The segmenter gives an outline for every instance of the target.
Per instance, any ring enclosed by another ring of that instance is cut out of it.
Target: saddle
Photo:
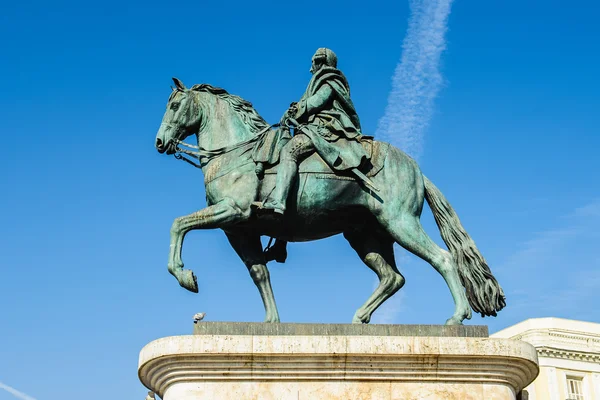
[[[381,142],[368,138],[362,138],[361,144],[369,156],[369,161],[365,165],[361,166],[360,171],[370,178],[376,175],[383,168],[389,149],[389,143]],[[323,179],[350,179],[354,180],[356,178],[346,175],[342,175],[333,171],[316,151],[299,163],[299,174],[316,174]],[[265,167],[264,175],[272,174],[277,174],[279,163]]]

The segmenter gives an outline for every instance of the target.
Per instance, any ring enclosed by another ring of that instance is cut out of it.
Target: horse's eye
[[[179,103],[172,103],[170,108],[175,111],[177,111],[179,107]]]

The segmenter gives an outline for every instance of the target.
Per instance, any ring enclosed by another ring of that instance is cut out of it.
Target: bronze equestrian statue
[[[380,281],[375,291],[355,313],[352,323],[368,323],[374,311],[404,285],[405,280],[396,267],[393,248],[396,243],[428,262],[443,276],[453,297],[456,309],[446,324],[460,324],[471,317],[471,310],[486,316],[493,316],[506,305],[502,290],[476,246],[461,224],[456,214],[441,192],[421,172],[416,162],[397,148],[363,135],[358,117],[351,100],[348,82],[337,66],[337,59],[331,50],[319,49],[313,57],[311,70],[313,76],[303,97],[287,111],[277,129],[269,125],[248,102],[219,88],[206,84],[195,85],[188,89],[176,78],[155,143],[157,151],[181,157],[185,154],[197,156],[203,172],[208,207],[174,220],[171,230],[171,242],[168,269],[183,288],[198,292],[196,277],[190,270],[184,269],[181,254],[184,237],[191,230],[220,228],[247,267],[261,295],[266,311],[265,322],[280,322],[271,285],[266,257],[261,246],[260,236],[276,237],[278,250],[268,258],[283,258],[286,242],[316,240],[342,233],[364,263],[376,273]],[[449,251],[442,249],[431,240],[421,226],[420,217],[425,199],[429,205]],[[192,135],[196,136],[198,146],[186,144],[183,140]],[[179,146],[192,147],[195,151],[186,150]]]

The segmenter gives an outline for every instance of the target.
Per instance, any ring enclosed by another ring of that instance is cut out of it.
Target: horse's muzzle
[[[155,146],[159,153],[163,154],[166,150],[166,149],[163,144],[162,140],[159,138],[157,138],[156,141]]]
[[[165,153],[165,152],[170,155],[170,154],[174,154],[176,151],[176,147],[172,141],[165,143],[159,138],[157,138],[156,141],[155,146],[159,153]]]

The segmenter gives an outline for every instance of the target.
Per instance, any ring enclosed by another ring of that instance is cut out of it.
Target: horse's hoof
[[[280,319],[277,315],[277,317],[266,317],[264,322],[267,323],[280,323]]]
[[[361,318],[360,318],[355,314],[352,320],[352,323],[355,324],[368,324],[370,321],[370,317],[368,316]]]
[[[180,285],[184,288],[194,293],[198,293],[198,290],[197,279],[193,272],[190,270],[184,270],[181,274]]]
[[[446,321],[445,325],[463,325],[462,320],[456,317],[452,317]]]

